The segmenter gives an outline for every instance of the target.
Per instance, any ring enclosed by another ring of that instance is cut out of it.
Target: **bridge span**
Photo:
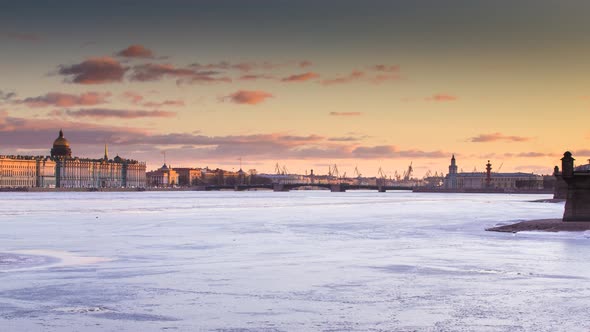
[[[286,192],[303,187],[322,188],[328,189],[332,192],[345,192],[349,190],[375,190],[379,192],[385,192],[389,190],[411,190],[414,188],[410,186],[397,186],[375,185],[356,185],[343,183],[339,184],[317,183],[312,184],[308,183],[275,183],[273,184],[239,185],[211,185],[195,187],[195,190],[200,191],[232,190],[239,191],[244,191],[256,189],[263,189],[272,190],[276,192]]]

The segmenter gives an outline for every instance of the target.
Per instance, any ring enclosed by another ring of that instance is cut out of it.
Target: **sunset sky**
[[[389,174],[402,171],[412,162],[419,177],[427,171],[446,171],[453,152],[461,170],[483,170],[488,159],[503,171],[550,173],[566,149],[572,151],[579,164],[586,163],[590,153],[590,1],[472,1],[319,0],[311,1],[254,0],[214,1],[169,0],[165,1],[17,1],[0,3],[0,154],[46,155],[62,127],[75,156],[99,158],[106,142],[112,155],[147,161],[149,170],[159,167],[166,159],[174,167],[215,167],[238,170],[241,157],[244,169],[272,172],[277,162],[292,172],[326,173],[330,163],[351,174],[356,164],[363,175],[375,175],[380,166]]]

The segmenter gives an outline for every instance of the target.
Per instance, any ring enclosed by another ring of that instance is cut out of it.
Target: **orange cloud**
[[[292,75],[284,78],[280,81],[287,82],[302,82],[306,81],[320,77],[320,75],[314,72],[305,72],[307,73]]]
[[[117,55],[119,56],[133,58],[153,58],[154,56],[153,52],[149,49],[148,49],[141,45],[136,44],[132,45],[131,45],[125,49],[118,52]]]
[[[334,116],[359,116],[363,114],[360,112],[330,112],[329,115]]]
[[[350,73],[350,74],[346,76],[342,76],[331,79],[326,79],[321,82],[322,84],[327,85],[341,84],[348,83],[355,81],[357,81],[365,77],[365,73],[361,71],[355,70]]]
[[[130,101],[131,103],[136,104],[140,103],[144,98],[143,96],[138,93],[131,91],[127,91],[122,94],[123,98],[124,98]]]
[[[166,100],[162,102],[147,102],[142,104],[142,106],[150,108],[155,108],[163,106],[185,106],[185,102],[181,100]]]
[[[128,100],[131,103],[135,105],[140,105],[144,107],[152,108],[156,108],[164,106],[185,106],[185,102],[182,100],[167,100],[160,102],[143,102],[145,97],[136,92],[131,91],[127,91],[122,94],[123,98]]]
[[[305,68],[313,65],[313,63],[311,61],[307,60],[302,60],[304,61],[300,61],[298,65],[300,66],[298,67]]]
[[[446,102],[455,101],[459,99],[458,97],[452,95],[444,94],[436,94],[432,96],[425,99],[429,101],[440,102]]]
[[[117,82],[121,82],[125,73],[128,69],[127,67],[123,67],[118,61],[110,57],[101,57],[97,58],[91,58],[82,62],[81,63],[69,66],[60,66],[58,73],[65,76],[73,76],[69,82],[83,84],[99,84]]]
[[[232,102],[239,104],[255,105],[263,102],[267,99],[273,97],[273,95],[267,92],[256,90],[258,91],[254,91],[240,90],[236,92],[225,97],[224,99],[228,99]]]
[[[239,80],[250,81],[252,81],[260,79],[275,79],[275,77],[269,75],[259,74],[248,74],[240,76]]]
[[[177,113],[176,112],[172,112],[156,110],[152,111],[140,110],[131,110],[109,109],[105,109],[97,108],[95,109],[82,109],[74,111],[70,110],[65,111],[64,114],[73,117],[77,118],[82,117],[88,117],[97,119],[108,118],[136,119],[137,118],[164,118],[175,117]]]
[[[101,104],[107,102],[107,98],[112,95],[108,93],[89,92],[78,95],[54,92],[50,92],[42,96],[26,98],[26,99],[18,101],[17,103],[25,104],[30,107],[40,107],[55,106],[60,107],[83,106],[89,106]]]
[[[479,142],[477,143],[486,142],[504,141],[511,142],[522,142],[529,141],[532,139],[528,137],[514,136],[508,136],[498,132],[497,133],[485,134],[481,134],[477,136],[470,138],[469,141],[474,142]]]

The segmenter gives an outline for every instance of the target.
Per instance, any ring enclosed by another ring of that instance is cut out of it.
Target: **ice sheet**
[[[0,253],[57,258],[60,262],[36,264],[34,268],[7,268],[11,263],[0,264],[0,331],[409,331],[588,331],[590,308],[590,240],[585,233],[530,233],[517,235],[483,231],[498,223],[530,219],[559,218],[563,212],[563,203],[534,203],[529,201],[550,196],[528,195],[346,192],[303,191],[285,193],[259,192],[34,193],[7,193],[0,195]]]

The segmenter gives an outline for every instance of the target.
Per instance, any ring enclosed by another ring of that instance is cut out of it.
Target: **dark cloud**
[[[0,101],[8,101],[16,97],[16,93],[12,92],[3,92],[1,89],[0,91]]]
[[[0,114],[0,141],[5,142],[2,152],[25,148],[36,149],[46,147],[48,153],[60,127],[64,129],[65,135],[70,142],[75,155],[86,157],[99,153],[104,143],[108,142],[112,151],[133,159],[153,161],[158,158],[161,149],[166,149],[170,156],[176,154],[183,160],[208,160],[219,161],[233,159],[238,155],[250,159],[274,161],[278,159],[286,160],[349,159],[438,158],[449,155],[440,151],[426,152],[418,150],[401,150],[393,146],[357,146],[353,139],[312,135],[301,136],[278,133],[249,135],[209,136],[196,133],[179,133],[159,134],[136,128],[127,128],[90,122],[70,121],[71,117],[65,117],[61,119],[29,119],[9,117],[5,112]],[[92,111],[101,117],[104,112]]]
[[[363,146],[355,148],[352,152],[353,156],[357,158],[366,158],[368,159],[383,158],[439,158],[447,156],[449,154],[441,151],[435,151],[427,152],[419,150],[399,150],[397,147],[389,145],[384,145],[382,146],[377,146],[365,147]]]
[[[361,71],[355,70],[349,74],[345,76],[340,76],[335,78],[322,80],[321,83],[325,85],[329,85],[342,84],[358,81],[364,78],[365,77],[365,73]]]
[[[170,64],[162,64],[149,63],[145,64],[139,65],[133,67],[133,71],[130,79],[134,81],[143,81],[141,82],[160,80],[167,77],[176,78],[178,84],[183,83],[206,83],[229,82],[233,81],[228,77],[219,77],[220,72],[211,70],[203,71],[192,68],[182,68],[176,67]]]
[[[523,152],[515,154],[516,157],[527,158],[534,158],[541,157],[552,156],[552,154],[541,152]]]
[[[91,92],[83,93],[78,95],[55,92],[51,92],[41,96],[25,98],[25,99],[17,101],[17,103],[25,104],[30,107],[43,107],[54,106],[61,107],[84,106],[91,106],[106,103],[108,97],[112,95],[108,93]]]
[[[192,64],[191,67],[200,70],[235,70],[243,72],[249,72],[255,70],[272,70],[280,68],[291,67],[298,67],[302,68],[307,67],[312,65],[311,61],[305,60],[300,61],[290,61],[278,63],[271,62],[267,61],[261,62],[240,62],[234,63],[226,61],[221,61],[217,63],[204,64],[196,63]]]
[[[370,69],[381,72],[386,72],[390,73],[395,72],[399,72],[400,70],[400,66],[398,65],[389,65],[380,64],[370,67]]]
[[[343,137],[332,137],[327,139],[328,141],[339,142],[354,142],[362,140],[364,137],[345,136]]]
[[[531,139],[530,137],[514,136],[510,136],[497,132],[498,133],[485,134],[481,134],[477,136],[473,137],[468,140],[471,142],[475,142],[479,143],[484,142],[493,142],[497,141],[516,142],[521,142],[530,141]]]
[[[68,80],[69,82],[82,84],[100,84],[117,82],[121,82],[126,72],[130,68],[123,67],[119,61],[110,57],[102,57],[98,58],[91,58],[80,63],[69,66],[63,65],[59,67],[59,74],[66,76],[71,76]]]
[[[400,67],[397,65],[389,65],[379,64],[377,65],[369,66],[367,71],[353,70],[350,74],[338,76],[334,78],[325,79],[320,82],[324,85],[330,85],[343,84],[357,82],[364,82],[378,84],[389,81],[397,81],[403,79],[400,75]]]
[[[131,45],[125,49],[122,50],[117,53],[118,56],[132,58],[153,58],[154,56],[153,52],[149,49],[144,47],[144,46],[136,44],[132,45]]]

